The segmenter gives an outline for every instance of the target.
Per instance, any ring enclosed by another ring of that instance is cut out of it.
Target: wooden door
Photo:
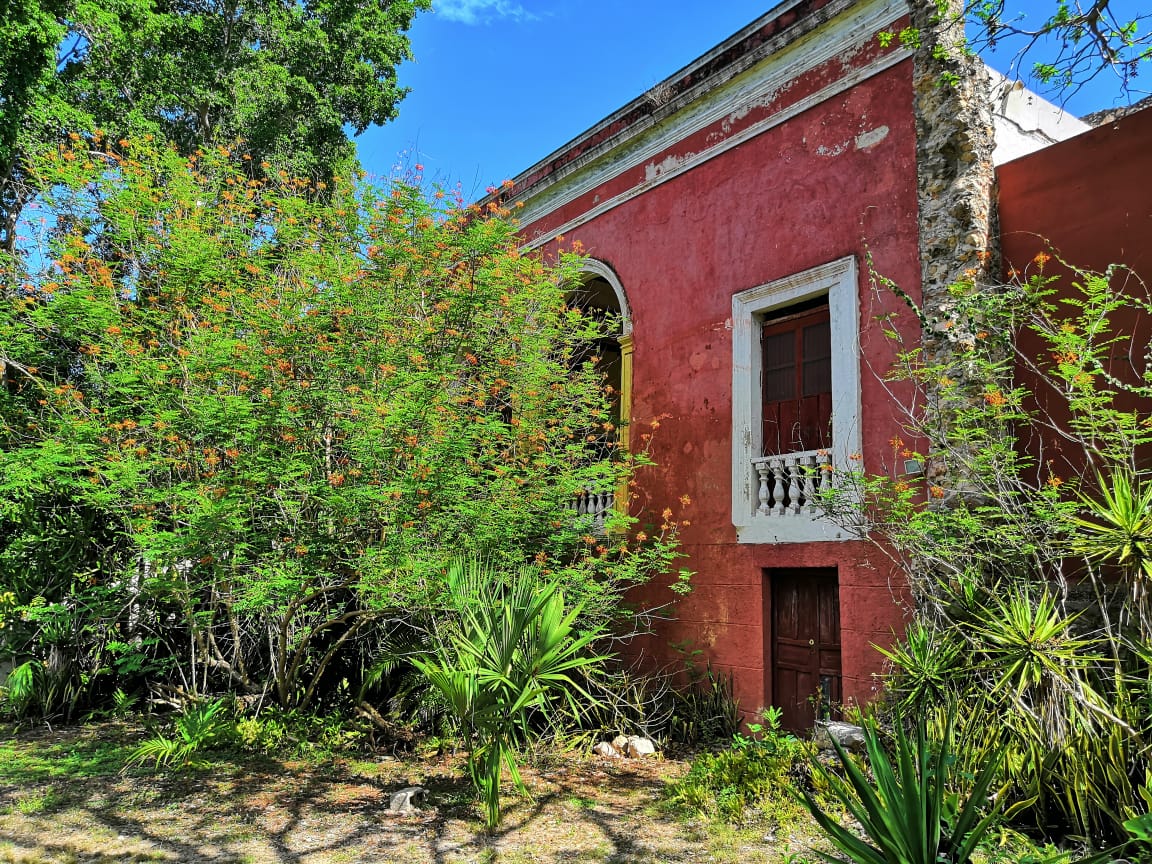
[[[831,447],[832,390],[831,385],[831,343],[828,305],[822,302],[813,307],[809,304],[765,321],[762,335],[763,455],[777,455]]]
[[[772,704],[781,709],[783,728],[799,732],[810,731],[816,719],[828,719],[842,702],[840,632],[837,572],[835,568],[770,569],[766,574],[770,584],[770,614],[765,620],[771,622],[770,633],[765,634],[770,662]]]

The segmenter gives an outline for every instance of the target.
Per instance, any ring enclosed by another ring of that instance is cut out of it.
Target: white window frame
[[[823,295],[828,298],[832,355],[832,433],[831,464],[834,470],[860,470],[861,430],[858,274],[855,257],[850,256],[738,293],[732,298],[733,366],[732,412],[732,518],[740,543],[781,543],[853,539],[849,534],[826,518],[801,515],[771,516],[758,513],[759,478],[752,460],[761,456],[763,443],[761,330],[769,314]]]

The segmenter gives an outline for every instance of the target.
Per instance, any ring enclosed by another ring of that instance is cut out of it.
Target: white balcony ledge
[[[752,459],[752,465],[758,478],[757,507],[748,523],[738,527],[739,541],[745,543],[766,543],[799,542],[844,539],[840,528],[831,522],[820,507],[820,496],[831,490],[834,479],[830,450],[813,450]]]

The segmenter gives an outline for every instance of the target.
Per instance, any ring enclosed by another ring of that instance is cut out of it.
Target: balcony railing
[[[614,509],[616,497],[614,492],[598,492],[586,490],[577,494],[567,506],[576,516],[590,516],[592,533],[598,536],[605,536],[605,522],[610,512]]]
[[[813,450],[780,455],[755,458],[751,461],[759,478],[757,515],[779,517],[816,517],[822,514],[819,504],[820,494],[831,490],[833,477],[830,452],[826,450]]]

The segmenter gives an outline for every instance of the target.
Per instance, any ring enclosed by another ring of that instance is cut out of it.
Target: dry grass
[[[143,771],[119,772],[124,756],[141,733],[127,724],[104,724],[75,730],[29,732],[0,740],[0,864],[110,864],[114,862],[195,862],[329,864],[340,862],[392,862],[412,864],[599,862],[659,864],[682,862],[776,862],[788,861],[789,845],[760,829],[736,830],[684,819],[659,806],[664,785],[687,769],[678,761],[606,762],[570,755],[547,755],[524,771],[532,798],[510,797],[504,825],[495,835],[485,833],[458,758],[399,761],[391,758],[285,762],[240,756],[199,768],[156,775]],[[389,792],[412,782],[427,786],[433,804],[417,816],[397,817],[385,813]]]

